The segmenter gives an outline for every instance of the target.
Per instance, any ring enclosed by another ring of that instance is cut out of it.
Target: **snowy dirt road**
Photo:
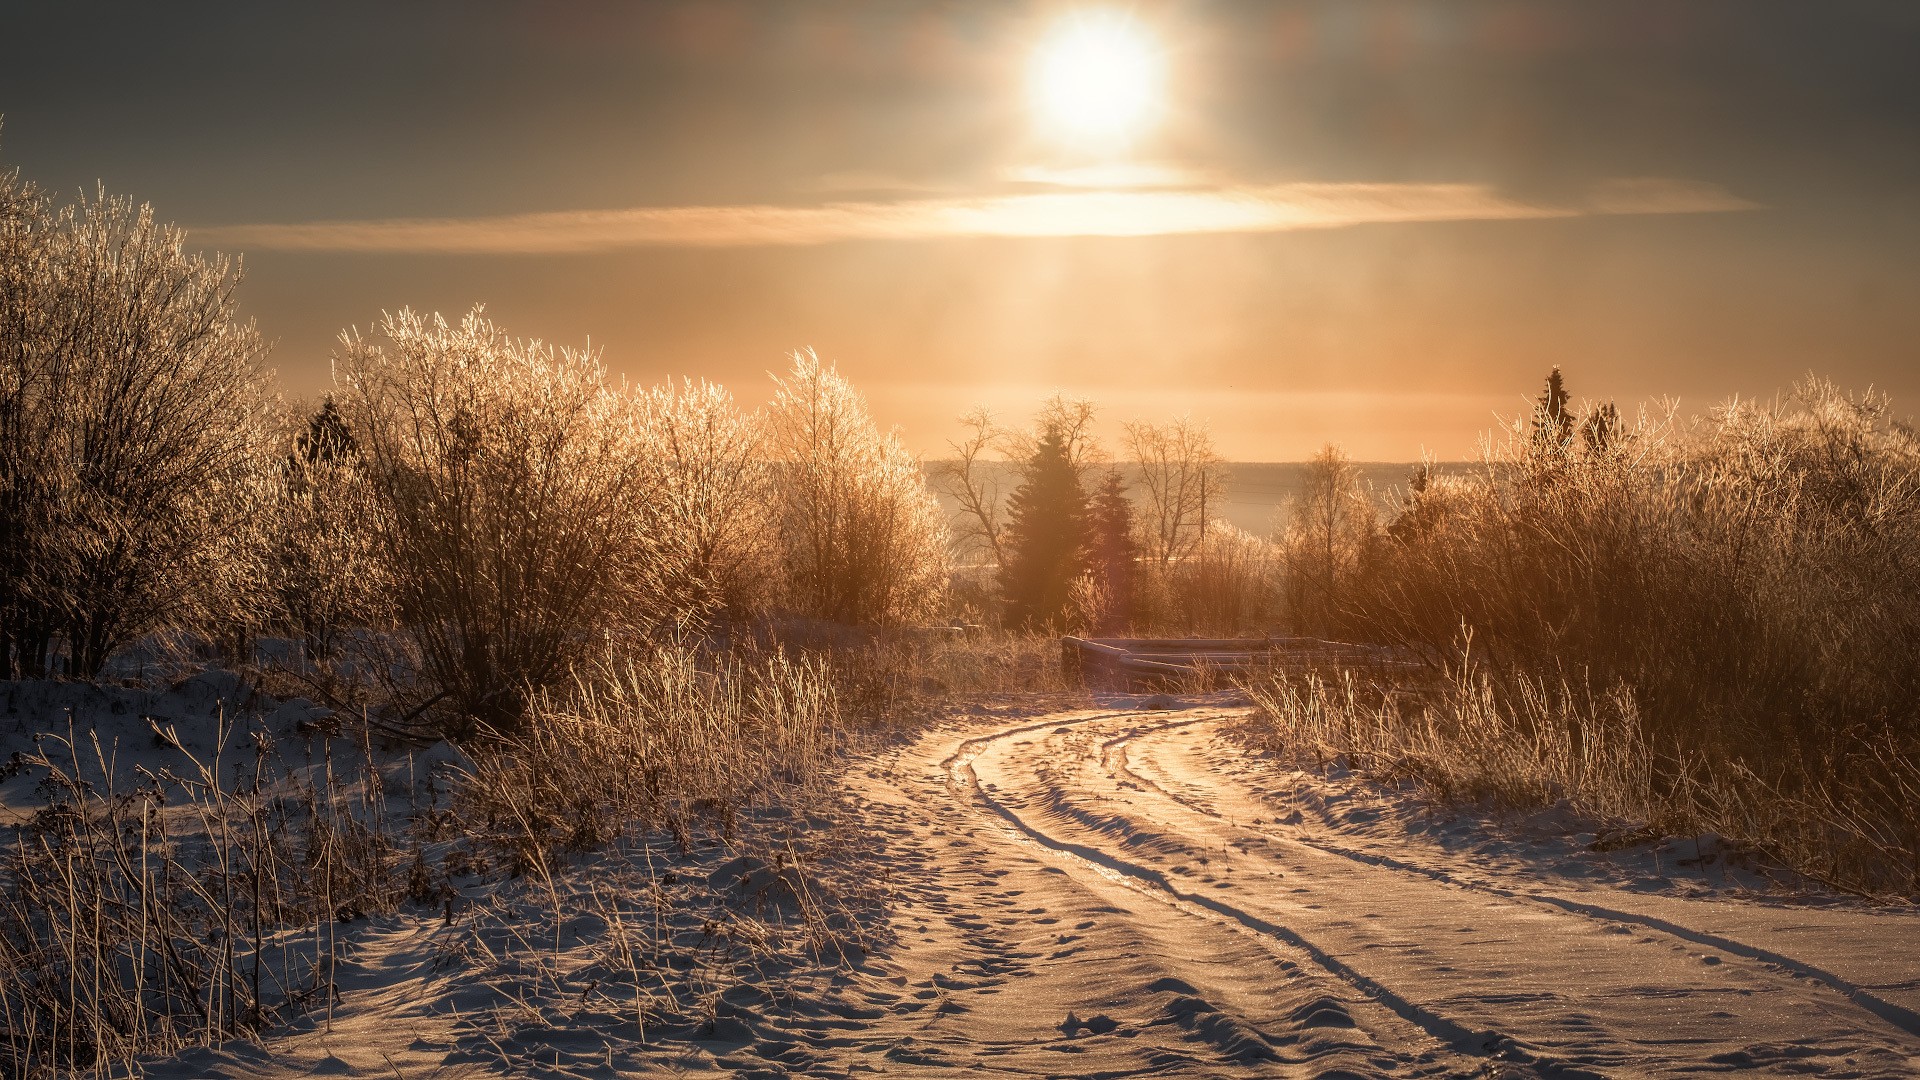
[[[570,913],[561,923],[443,922],[433,910],[384,916],[358,932],[329,1031],[313,1016],[259,1045],[192,1051],[148,1071],[148,1076],[271,1079],[319,1073],[412,1079],[504,1075],[579,1080],[644,1075],[824,1076],[1207,1077],[1641,1077],[1718,1073],[1910,1078],[1920,1071],[1920,914],[1818,896],[1783,898],[1752,890],[1757,878],[1703,865],[1697,844],[1596,853],[1559,823],[1535,833],[1465,813],[1429,812],[1417,798],[1352,779],[1294,772],[1247,750],[1233,735],[1247,712],[1215,700],[1157,712],[1119,696],[1100,707],[1036,715],[1033,708],[948,724],[854,767],[845,820],[827,824],[812,858],[855,880],[885,924],[842,963],[700,966],[697,959],[731,941],[760,939],[775,912],[734,884],[733,850],[713,845],[678,857],[679,893],[610,876],[578,887],[641,890],[626,899],[680,923],[678,945],[650,955],[651,1013],[619,976],[606,918]],[[511,907],[537,913],[543,895],[531,885]],[[712,909],[692,902],[710,880]]]
[[[1033,1076],[1430,1075],[1650,1076],[1720,1072],[1887,1077],[1920,1075],[1920,923],[1911,913],[1617,887],[1465,854],[1414,838],[1343,832],[1303,818],[1271,766],[1251,760],[1224,732],[1244,711],[1206,706],[1172,711],[1086,710],[932,734],[857,780],[871,825],[884,840],[899,940],[857,976],[871,1006],[856,1035],[812,1066],[933,1075],[981,1070]]]

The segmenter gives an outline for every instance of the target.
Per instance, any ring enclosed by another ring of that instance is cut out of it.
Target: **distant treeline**
[[[1217,516],[1240,529],[1257,535],[1284,530],[1294,508],[1312,484],[1313,465],[1306,461],[1224,461],[1225,493]],[[1372,495],[1382,514],[1392,513],[1404,495],[1410,478],[1426,466],[1435,475],[1457,475],[1471,472],[1478,464],[1470,461],[1408,462],[1354,461],[1360,486]],[[937,479],[954,463],[950,459],[928,459],[923,465],[935,485],[943,506],[951,513],[962,512],[958,503],[938,488]],[[1009,493],[1018,479],[1019,463],[997,460],[986,465],[1002,491]],[[1144,474],[1139,463],[1120,460],[1114,463],[1130,492],[1138,492]]]

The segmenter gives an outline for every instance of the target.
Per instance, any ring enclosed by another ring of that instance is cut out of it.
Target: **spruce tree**
[[[1604,455],[1611,449],[1620,430],[1620,420],[1618,410],[1614,403],[1608,402],[1590,410],[1582,425],[1581,432],[1585,447],[1590,455]]]
[[[288,494],[303,497],[309,494],[311,485],[333,468],[353,465],[358,459],[359,447],[345,419],[330,394],[310,418],[305,428],[294,437],[292,447],[282,463],[282,476]]]
[[[1130,624],[1132,615],[1136,544],[1133,534],[1134,522],[1132,505],[1126,494],[1126,484],[1117,469],[1109,469],[1100,488],[1091,501],[1088,527],[1091,570],[1101,589],[1105,602],[1098,628],[1105,631],[1122,629]]]
[[[1561,453],[1569,447],[1573,432],[1573,417],[1569,408],[1570,396],[1566,390],[1560,369],[1556,365],[1547,378],[1543,395],[1537,400],[1533,418],[1532,436],[1538,448],[1549,453]]]
[[[306,430],[295,438],[295,451],[305,464],[334,464],[357,456],[358,447],[349,427],[339,411],[331,395],[325,398],[321,407],[309,420]]]
[[[1023,466],[1023,481],[1009,499],[1004,561],[999,576],[1009,625],[1042,628],[1062,625],[1067,617],[1072,582],[1087,569],[1086,529],[1088,513],[1087,499],[1070,455],[1066,436],[1057,426],[1048,428]]]

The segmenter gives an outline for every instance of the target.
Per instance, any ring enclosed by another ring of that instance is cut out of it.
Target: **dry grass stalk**
[[[1450,679],[1438,692],[1419,695],[1383,692],[1345,672],[1328,679],[1318,675],[1250,682],[1244,687],[1264,714],[1266,744],[1320,767],[1339,760],[1356,771],[1385,778],[1418,780],[1443,799],[1487,800],[1512,809],[1563,804],[1579,812],[1614,822],[1665,822],[1670,809],[1656,788],[1653,756],[1632,697],[1621,688],[1598,695],[1526,681],[1503,692],[1489,678],[1467,675]]]
[[[1389,783],[1413,781],[1440,800],[1477,802],[1513,812],[1560,806],[1622,835],[1718,834],[1748,849],[1760,868],[1780,870],[1875,899],[1920,898],[1919,818],[1920,761],[1888,740],[1852,770],[1810,761],[1795,769],[1765,760],[1771,776],[1742,758],[1668,757],[1653,738],[1630,690],[1622,684],[1602,693],[1525,679],[1498,681],[1484,674],[1452,677],[1437,690],[1361,679],[1348,672],[1327,679],[1316,675],[1248,680],[1242,684],[1261,712],[1252,734],[1257,745],[1311,768],[1336,764]]]
[[[512,854],[521,869],[541,868],[551,853],[588,851],[604,846],[635,828],[665,828],[684,840],[703,817],[729,828],[739,809],[790,799],[824,782],[840,730],[837,690],[823,662],[778,651],[756,656],[704,655],[690,647],[661,644],[632,659],[604,661],[577,674],[568,692],[539,694],[522,730],[481,754],[461,785],[465,811],[486,839]]]

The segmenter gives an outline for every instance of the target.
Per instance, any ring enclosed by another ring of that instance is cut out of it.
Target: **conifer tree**
[[[1067,618],[1073,581],[1087,568],[1086,527],[1089,507],[1070,453],[1066,434],[1056,425],[1048,425],[1023,467],[1023,481],[1011,496],[1005,542],[1005,559],[1000,576],[1008,623],[1017,626],[1045,627],[1062,625]]]
[[[1543,394],[1536,402],[1533,419],[1532,436],[1538,448],[1549,453],[1561,453],[1569,447],[1573,433],[1573,417],[1569,408],[1570,396],[1566,390],[1560,369],[1555,365],[1547,378]]]
[[[1108,469],[1100,488],[1091,501],[1088,526],[1090,566],[1104,601],[1104,610],[1100,613],[1099,630],[1121,629],[1130,624],[1132,615],[1136,548],[1134,536],[1134,516],[1132,504],[1126,495],[1126,483],[1117,469]]]
[[[328,394],[319,410],[310,417],[306,429],[295,440],[295,453],[305,465],[334,464],[356,457],[358,451],[357,444],[346,421],[342,416],[332,396]]]
[[[369,499],[358,444],[331,394],[296,435],[282,465],[282,484],[263,521],[266,542],[262,570],[275,607],[274,620],[299,634],[312,658],[332,656],[346,631],[380,621],[387,589],[369,522],[376,509]]]
[[[1607,402],[1592,409],[1582,423],[1581,434],[1587,452],[1591,455],[1604,455],[1611,449],[1620,430],[1620,420],[1618,410],[1614,403]]]
[[[1409,474],[1407,481],[1407,492],[1402,500],[1398,516],[1387,526],[1386,533],[1397,542],[1409,544],[1426,539],[1435,524],[1436,506],[1428,494],[1434,478],[1432,463],[1423,460]]]

